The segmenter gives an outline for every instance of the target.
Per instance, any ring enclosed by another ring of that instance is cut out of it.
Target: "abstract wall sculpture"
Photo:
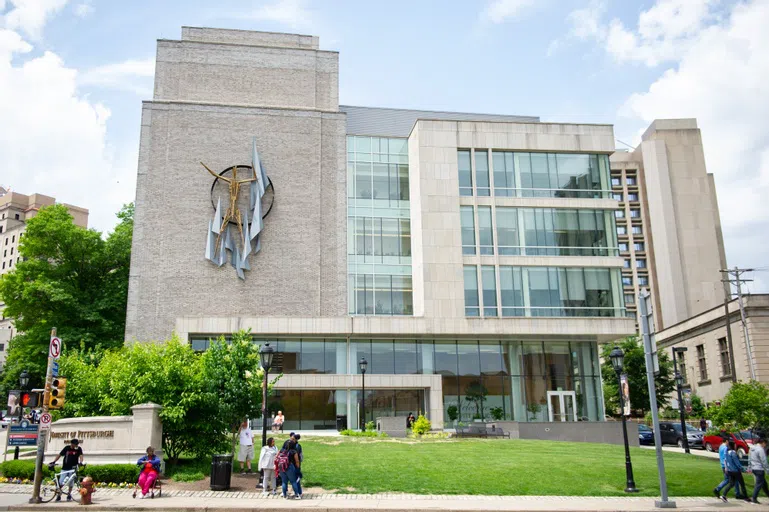
[[[252,153],[252,166],[238,165],[230,167],[217,174],[201,162],[203,166],[214,178],[210,193],[214,216],[209,222],[205,253],[205,258],[221,268],[229,260],[240,279],[245,279],[245,271],[250,270],[249,256],[261,249],[260,235],[264,226],[263,221],[270,213],[274,200],[274,186],[268,177],[260,160],[254,138]],[[214,199],[216,187],[220,181],[226,183],[228,190],[228,196],[225,200],[224,211],[221,193]],[[241,209],[238,203],[241,189],[248,184],[248,206]],[[265,196],[269,202],[268,206],[264,209],[262,203]]]

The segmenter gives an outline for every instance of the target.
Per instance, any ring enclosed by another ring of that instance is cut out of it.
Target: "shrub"
[[[495,421],[499,421],[503,419],[504,415],[504,411],[502,407],[495,407],[490,409],[491,418],[492,417]]]
[[[447,439],[451,437],[451,434],[448,432],[431,432],[433,433],[428,432],[420,435],[412,433],[408,435],[409,438],[416,439],[426,440],[427,439]]]
[[[425,434],[430,431],[431,427],[431,422],[424,417],[423,415],[419,415],[419,416],[413,424],[412,427],[412,433],[419,435]]]
[[[204,479],[206,476],[201,472],[192,472],[188,473],[184,472],[176,473],[171,479],[176,482],[195,482]]]
[[[133,464],[106,464],[104,465],[87,466],[83,472],[84,476],[91,476],[95,482],[110,483],[137,482],[139,474],[139,468]]]
[[[367,437],[371,438],[382,437],[388,437],[387,433],[381,433],[374,431],[363,431],[363,432],[355,430],[348,429],[340,432],[340,435],[354,437]]]
[[[374,421],[370,421],[366,423],[365,424],[365,431],[369,432],[373,432],[376,431],[376,424]]]
[[[10,460],[0,464],[0,472],[5,478],[33,479],[35,471],[35,460]],[[51,476],[51,472],[45,464],[43,467],[43,478]]]
[[[458,409],[456,405],[452,405],[447,408],[447,414],[449,418],[450,421],[454,421],[457,420],[458,416]]]

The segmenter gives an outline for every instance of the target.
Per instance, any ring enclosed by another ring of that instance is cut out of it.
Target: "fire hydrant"
[[[88,505],[92,504],[92,495],[95,491],[94,486],[95,485],[93,480],[89,475],[83,479],[79,492],[81,496],[80,505]]]

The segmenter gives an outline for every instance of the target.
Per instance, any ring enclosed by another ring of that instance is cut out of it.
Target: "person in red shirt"
[[[154,448],[151,446],[147,448],[147,454],[139,459],[137,462],[137,466],[141,467],[138,483],[142,491],[142,495],[139,499],[144,499],[154,484],[159,475],[161,462],[159,457],[154,452]]]

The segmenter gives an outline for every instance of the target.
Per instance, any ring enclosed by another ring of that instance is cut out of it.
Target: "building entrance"
[[[548,391],[547,395],[549,422],[559,421],[561,422],[572,421],[578,421],[576,405],[576,393],[573,391]]]

